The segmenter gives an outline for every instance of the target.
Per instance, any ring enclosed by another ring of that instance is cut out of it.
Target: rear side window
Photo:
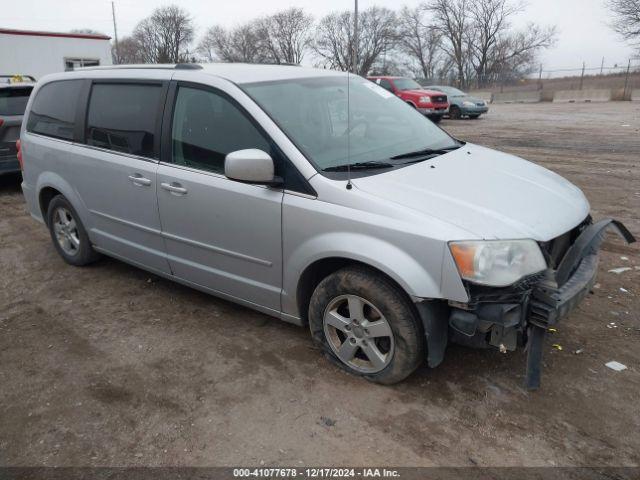
[[[40,88],[31,108],[27,124],[27,131],[66,140],[73,140],[75,123],[76,108],[82,85],[82,80],[70,80],[66,81],[58,81],[46,84]]]
[[[25,111],[28,100],[33,87],[22,87],[18,88],[8,88],[0,89],[0,116],[23,115]]]
[[[115,151],[151,158],[157,158],[154,145],[159,107],[161,99],[162,89],[161,85],[141,84],[94,84],[90,96],[87,119],[86,132],[86,144]]]

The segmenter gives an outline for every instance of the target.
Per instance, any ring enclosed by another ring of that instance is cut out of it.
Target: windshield
[[[406,78],[398,78],[393,80],[393,83],[396,89],[401,91],[408,90],[421,90],[423,89],[420,84],[413,80]]]
[[[240,85],[280,127],[315,166],[318,170],[361,162],[386,162],[392,157],[419,150],[452,148],[458,145],[456,141],[417,111],[388,91],[365,79],[351,75],[347,86],[347,75],[283,80]]]
[[[4,115],[8,116],[15,115],[23,115],[25,111],[26,107],[32,87],[27,87],[25,88],[4,88],[0,89],[0,115]]]

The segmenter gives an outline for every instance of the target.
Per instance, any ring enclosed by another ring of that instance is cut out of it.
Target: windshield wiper
[[[391,160],[420,157],[432,155],[438,155],[445,154],[451,151],[458,149],[462,145],[455,145],[455,146],[439,149],[424,149],[406,153],[390,157]]]
[[[371,169],[386,168],[390,168],[395,166],[391,163],[371,161],[367,161],[365,162],[359,162],[350,164],[346,164],[328,167],[322,170],[329,172],[334,172],[347,171],[348,169],[355,170]]]

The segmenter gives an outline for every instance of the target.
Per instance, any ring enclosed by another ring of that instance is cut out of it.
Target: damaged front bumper
[[[592,288],[596,277],[598,265],[598,251],[607,229],[611,227],[628,243],[634,242],[635,238],[619,221],[606,219],[593,224],[589,220],[581,224],[568,241],[562,257],[555,260],[549,259],[550,269],[527,278],[507,288],[494,288],[468,284],[469,301],[465,303],[450,302],[446,305],[430,302],[422,302],[417,305],[423,321],[427,338],[428,362],[432,368],[442,361],[447,343],[451,342],[479,348],[497,347],[503,352],[522,346],[527,348],[526,387],[532,390],[539,388],[540,382],[543,345],[547,330],[577,307]]]

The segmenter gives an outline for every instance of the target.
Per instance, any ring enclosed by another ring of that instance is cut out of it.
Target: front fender
[[[441,298],[440,279],[441,271],[429,272],[415,259],[397,246],[381,239],[357,233],[330,232],[312,237],[302,243],[285,259],[283,284],[282,307],[284,312],[299,317],[296,295],[298,282],[303,272],[311,265],[320,260],[330,258],[341,258],[357,261],[377,269],[386,274],[401,286],[407,294],[413,297],[426,298]],[[431,253],[442,257],[446,246],[443,242],[441,251]]]

